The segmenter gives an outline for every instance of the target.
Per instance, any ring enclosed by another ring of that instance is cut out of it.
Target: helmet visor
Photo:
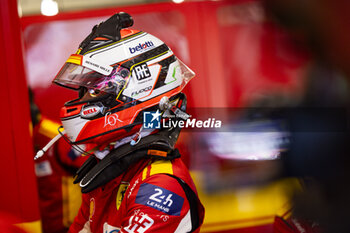
[[[78,89],[81,87],[85,87],[88,89],[98,90],[103,92],[112,94],[117,95],[122,91],[125,86],[130,75],[130,71],[126,68],[119,65],[114,67],[112,72],[109,76],[104,75],[86,67],[76,64],[70,63],[66,63],[53,81],[58,84],[70,88],[74,89]]]

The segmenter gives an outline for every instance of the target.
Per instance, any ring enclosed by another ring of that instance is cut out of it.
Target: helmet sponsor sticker
[[[118,114],[112,114],[111,112],[107,112],[105,116],[105,120],[104,127],[109,126],[115,126],[118,122],[122,123],[123,121],[119,119],[119,118]]]
[[[110,75],[113,69],[113,67],[109,65],[105,64],[104,64],[101,62],[91,58],[87,56],[83,56],[82,65],[85,67],[95,71],[104,75]]]
[[[145,63],[143,63],[136,66],[135,66],[131,69],[132,75],[132,76],[129,80],[127,87],[124,89],[123,94],[124,95],[131,98],[137,99],[141,99],[147,96],[152,95],[153,89],[155,85],[159,75],[161,69],[161,65],[157,64],[153,64],[149,66]]]
[[[101,108],[98,106],[94,105],[90,106],[92,105],[88,106],[84,106],[84,107],[81,112],[81,114],[80,112],[81,117],[86,118],[91,118],[95,116],[100,112],[101,112]]]
[[[184,198],[180,196],[173,192],[159,186],[147,183],[141,184],[137,194],[135,202],[153,208],[169,215],[179,216],[184,202]]]
[[[133,72],[133,76],[137,78],[136,79],[140,81],[147,78],[151,77],[151,73],[146,63],[142,63],[142,64],[135,66],[134,65]]]
[[[151,41],[146,41],[142,43],[139,43],[137,46],[133,47],[129,47],[129,50],[131,54],[135,54],[133,53],[138,52],[140,51],[143,52],[147,50],[155,47],[153,42]]]
[[[136,96],[142,93],[150,91],[152,88],[152,86],[149,86],[135,91],[133,93],[132,91],[131,97],[133,98],[138,97]]]

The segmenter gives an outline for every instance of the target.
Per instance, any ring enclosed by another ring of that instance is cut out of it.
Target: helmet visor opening
[[[66,63],[61,70],[53,81],[53,82],[66,87],[78,90],[80,87],[84,87],[90,90],[94,90],[97,92],[103,92],[111,94],[118,96],[125,86],[130,75],[130,71],[126,68],[119,65],[115,66],[111,74],[107,76],[99,73],[83,66],[71,63]]]

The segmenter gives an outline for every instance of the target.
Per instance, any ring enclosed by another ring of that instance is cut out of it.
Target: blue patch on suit
[[[141,184],[137,194],[135,202],[139,204],[145,205],[151,207],[155,209],[163,212],[169,215],[179,216],[184,202],[184,198],[168,190],[158,186],[147,183]]]

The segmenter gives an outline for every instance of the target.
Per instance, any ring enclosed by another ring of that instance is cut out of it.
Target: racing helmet
[[[158,111],[160,102],[165,99],[173,106],[177,105],[180,100],[181,91],[184,87],[195,75],[188,67],[175,56],[170,48],[162,41],[149,33],[128,28],[133,25],[133,19],[126,13],[117,13],[104,22],[94,26],[92,31],[79,46],[77,52],[69,57],[53,81],[57,84],[78,91],[79,97],[64,104],[59,115],[68,138],[72,144],[87,144],[106,145],[111,142],[134,135],[142,129],[143,121],[143,111]]]

